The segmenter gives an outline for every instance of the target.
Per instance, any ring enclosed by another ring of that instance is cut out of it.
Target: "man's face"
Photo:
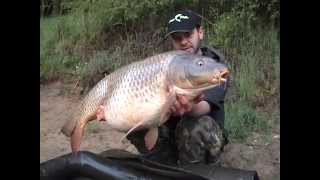
[[[172,34],[171,33],[171,37],[174,49],[177,50],[184,50],[193,53],[197,53],[200,47],[200,42],[202,41],[204,36],[204,32],[202,27],[198,28],[200,29],[194,28],[195,29],[191,32],[176,32]]]

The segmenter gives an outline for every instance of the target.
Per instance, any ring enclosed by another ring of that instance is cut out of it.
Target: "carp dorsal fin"
[[[144,138],[145,142],[145,144],[146,148],[150,151],[156,144],[158,137],[158,127],[153,128],[149,129]]]

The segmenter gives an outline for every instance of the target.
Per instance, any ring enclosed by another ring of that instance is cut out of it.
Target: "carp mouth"
[[[223,70],[219,72],[220,73],[214,75],[211,81],[211,83],[215,84],[219,84],[220,85],[222,83],[226,83],[228,77],[230,73],[228,70]]]
[[[230,74],[229,70],[225,69],[213,74],[214,75],[204,83],[203,83],[200,85],[195,86],[187,88],[179,88],[177,85],[176,87],[180,89],[187,90],[195,90],[200,91],[204,90],[218,86],[219,86],[224,83],[226,89],[227,82],[226,84],[227,80],[227,79]],[[192,84],[191,81],[190,84]]]

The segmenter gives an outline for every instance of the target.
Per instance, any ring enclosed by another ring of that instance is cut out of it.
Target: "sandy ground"
[[[59,82],[55,82],[44,86],[40,86],[40,162],[48,160],[67,153],[71,152],[69,138],[65,137],[60,131],[61,128],[66,121],[71,118],[79,99],[78,95],[72,95],[64,93],[65,85]],[[248,143],[243,144],[237,143],[228,144],[225,148],[225,152],[223,156],[224,162],[224,166],[252,170],[257,170],[259,175],[262,180],[271,180],[280,179],[280,129],[278,126],[273,132],[270,138],[266,138],[259,134],[254,134],[249,138]],[[120,139],[124,134],[110,129],[106,126],[104,122],[94,122],[89,126],[80,149],[98,153],[110,148],[120,148],[137,154],[137,152],[133,145],[127,142],[121,144]]]

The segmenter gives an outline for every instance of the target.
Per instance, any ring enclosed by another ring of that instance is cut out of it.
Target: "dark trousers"
[[[205,115],[197,118],[185,116],[179,120],[171,119],[159,128],[159,136],[155,147],[150,152],[146,149],[144,141],[144,136],[147,130],[137,131],[130,134],[127,138],[136,147],[139,152],[149,159],[165,164],[174,165],[185,165],[191,163],[207,163],[205,164],[216,162],[226,142],[222,129],[216,121],[210,116]]]

